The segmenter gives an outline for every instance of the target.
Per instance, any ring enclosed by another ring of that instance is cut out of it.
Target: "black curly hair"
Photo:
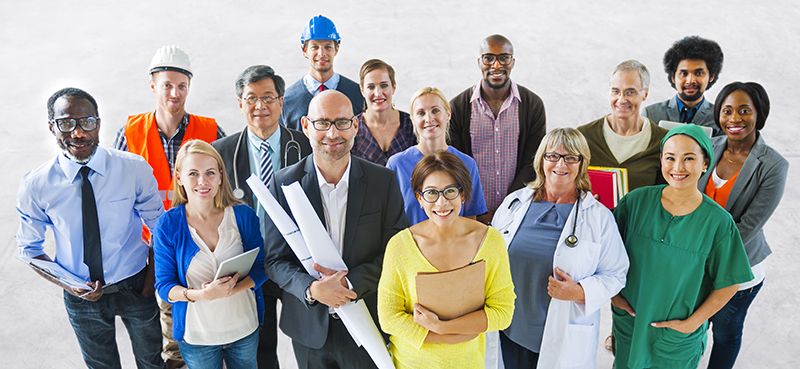
[[[667,74],[667,78],[671,86],[675,88],[674,78],[678,65],[682,60],[691,59],[697,59],[704,60],[708,69],[710,76],[709,82],[707,88],[710,88],[717,80],[717,78],[722,69],[724,57],[721,48],[717,42],[696,36],[688,36],[675,42],[665,53],[663,59],[664,70]]]

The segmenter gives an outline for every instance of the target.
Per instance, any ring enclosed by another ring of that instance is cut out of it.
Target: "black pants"
[[[262,324],[259,328],[259,342],[257,352],[258,369],[279,369],[277,353],[277,322],[276,303],[283,291],[271,280],[268,280],[261,285],[264,303],[264,315]]]
[[[340,319],[330,318],[328,332],[326,341],[322,348],[318,349],[312,349],[294,341],[292,342],[299,369],[372,369],[377,367],[364,348],[357,346]]]
[[[533,369],[537,368],[539,353],[533,352],[511,340],[501,331],[499,334],[503,361],[506,369],[519,369],[528,368]]]

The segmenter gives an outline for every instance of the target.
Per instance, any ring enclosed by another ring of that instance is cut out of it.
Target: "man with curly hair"
[[[645,110],[644,115],[656,124],[663,120],[685,123],[691,123],[712,128],[715,136],[723,135],[722,131],[715,125],[713,115],[713,103],[704,98],[704,92],[716,82],[723,65],[723,53],[718,43],[698,36],[688,36],[677,41],[666,52],[663,58],[663,65],[669,82],[678,92],[676,96],[665,101],[648,106]]]

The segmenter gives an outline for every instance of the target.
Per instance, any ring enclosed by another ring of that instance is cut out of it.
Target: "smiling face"
[[[311,68],[317,72],[324,73],[331,71],[333,67],[333,61],[338,52],[338,44],[332,40],[309,40],[303,47],[304,56],[309,60]]]
[[[628,119],[639,116],[640,107],[647,96],[649,91],[643,89],[641,78],[638,72],[634,71],[618,71],[612,76],[611,83],[611,88],[610,101],[614,118],[621,119]],[[635,95],[631,97],[625,95]]]
[[[440,227],[445,227],[452,224],[456,220],[460,213],[464,201],[463,194],[459,194],[457,198],[450,200],[446,199],[441,193],[437,200],[432,203],[427,202],[417,193],[417,200],[430,220]],[[449,187],[458,187],[456,180],[449,174],[443,171],[435,171],[427,176],[423,182],[422,189],[423,192],[430,190],[443,191]]]
[[[502,89],[508,86],[511,71],[515,64],[513,57],[509,65],[501,65],[499,58],[495,57],[495,61],[491,65],[487,65],[482,62],[482,56],[488,54],[496,56],[503,55],[513,55],[513,46],[507,43],[501,42],[484,42],[481,46],[481,57],[478,58],[478,63],[481,69],[483,78],[482,85],[483,88]]]
[[[750,96],[745,92],[741,90],[736,90],[729,94],[725,99],[720,110],[719,117],[719,123],[721,128],[726,135],[729,141],[741,141],[749,138],[754,140],[754,135],[756,135],[757,115],[754,104]]]
[[[96,151],[99,141],[99,135],[100,121],[98,120],[96,129],[88,132],[84,131],[78,123],[72,132],[60,132],[54,124],[49,124],[50,131],[56,137],[57,143],[65,155],[73,161],[80,164],[85,164],[89,162]],[[77,119],[91,116],[95,118],[98,114],[91,102],[85,99],[75,96],[62,96],[53,103],[54,119],[71,118]]]
[[[352,106],[348,98],[343,94],[334,90],[327,90],[318,94],[310,103],[308,115],[301,120],[302,127],[311,144],[315,160],[339,161],[345,159],[349,160],[348,155],[353,145],[358,126],[357,120],[353,120],[352,126],[345,130],[340,130],[333,125],[326,131],[317,131],[310,120],[326,120],[332,122],[353,118]]]
[[[444,137],[448,129],[448,123],[452,114],[446,110],[445,105],[440,97],[431,93],[419,97],[413,102],[411,118],[413,123],[414,128],[417,133],[419,141],[428,140],[435,140]]]
[[[282,112],[283,102],[283,97],[277,97],[279,96],[272,78],[267,78],[260,81],[245,85],[242,92],[242,96],[239,100],[240,109],[247,122],[249,129],[262,139],[266,139],[277,129],[279,122],[279,117]],[[259,98],[268,97],[278,98],[271,103],[265,103]],[[258,97],[254,105],[249,104],[246,99],[250,97]]]
[[[707,160],[703,157],[703,151],[699,144],[692,138],[684,134],[676,134],[668,139],[664,144],[662,149],[661,158],[662,175],[670,186],[676,189],[696,188],[699,180],[708,166]]]
[[[190,80],[187,75],[179,72],[171,71],[161,71],[154,73],[151,77],[151,88],[156,95],[157,101],[157,110],[161,110],[169,113],[173,115],[184,112],[184,106],[189,93],[190,85]]]
[[[361,92],[367,104],[368,110],[379,112],[392,108],[392,101],[396,86],[393,85],[388,71],[382,67],[371,71],[364,76],[363,86],[361,88]]]
[[[567,163],[563,157],[554,162],[541,158],[542,162],[542,167],[545,174],[545,187],[548,192],[553,193],[559,193],[566,189],[571,189],[576,187],[576,179],[580,171],[580,162],[572,164]],[[544,154],[553,153],[561,155],[578,156],[578,155],[570,152],[562,147],[548,151]]]
[[[678,92],[680,99],[684,102],[694,102],[701,99],[709,83],[712,79],[709,72],[705,61],[701,59],[684,59],[679,63],[676,71],[673,77],[673,81]]]
[[[180,170],[177,174],[176,179],[179,185],[183,187],[186,194],[187,202],[194,203],[210,202],[213,204],[222,182],[222,179],[218,163],[214,158],[208,155],[197,153],[189,153],[182,161]]]

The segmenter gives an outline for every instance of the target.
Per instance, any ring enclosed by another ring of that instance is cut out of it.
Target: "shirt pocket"
[[[567,324],[559,356],[559,361],[562,367],[572,367],[581,366],[587,362],[592,356],[592,348],[596,348],[593,343],[597,338],[597,334],[593,325]]]
[[[135,196],[125,198],[108,200],[104,205],[98,204],[98,216],[101,224],[105,219],[107,226],[101,229],[109,233],[100,235],[104,238],[109,237],[117,242],[124,242],[125,237],[127,237],[132,233],[127,227],[133,227],[142,228],[141,222],[136,222],[132,221],[133,216],[133,209],[135,201]]]

